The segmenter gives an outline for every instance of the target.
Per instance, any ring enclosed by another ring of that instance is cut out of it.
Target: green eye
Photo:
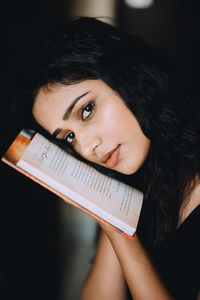
[[[92,102],[88,104],[83,108],[82,113],[82,120],[86,120],[90,115],[93,111],[94,110],[94,106],[95,106],[94,102]]]
[[[72,132],[71,132],[67,135],[66,140],[66,142],[70,144],[72,144],[74,140],[75,136],[76,135]]]

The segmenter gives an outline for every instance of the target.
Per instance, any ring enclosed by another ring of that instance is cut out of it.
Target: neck
[[[194,186],[192,190],[188,196],[185,199],[180,209],[179,217],[179,221],[178,226],[179,227],[183,222],[191,213],[200,203],[200,181],[198,180],[196,184]]]

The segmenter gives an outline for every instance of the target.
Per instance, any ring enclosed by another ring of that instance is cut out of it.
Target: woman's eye
[[[66,139],[65,139],[67,143],[72,144],[74,140],[75,136],[76,135],[72,132],[70,132],[66,137]]]
[[[92,113],[94,109],[95,104],[96,103],[92,102],[88,104],[82,109],[82,120],[86,120],[90,115]]]

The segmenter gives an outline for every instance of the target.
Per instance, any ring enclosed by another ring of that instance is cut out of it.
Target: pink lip
[[[104,155],[100,161],[100,162],[105,163],[106,163],[106,164],[109,168],[113,168],[117,163],[119,155],[120,147],[120,145],[117,146],[117,147],[108,153]]]

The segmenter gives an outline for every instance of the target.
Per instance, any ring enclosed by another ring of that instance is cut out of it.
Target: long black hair
[[[23,107],[27,114],[26,106],[31,112],[34,99],[42,86],[50,89],[54,85],[66,85],[75,84],[87,79],[101,79],[113,89],[119,95],[136,117],[143,132],[151,141],[149,155],[143,167],[135,174],[126,176],[100,166],[91,164],[97,169],[109,176],[113,176],[142,189],[145,197],[143,209],[143,215],[140,222],[139,231],[144,239],[153,240],[156,245],[177,228],[180,208],[185,198],[191,190],[197,177],[199,180],[200,164],[200,146],[198,114],[194,102],[178,79],[178,74],[175,70],[173,60],[162,50],[145,43],[140,37],[128,35],[113,27],[96,19],[83,17],[56,27],[41,41],[36,46],[27,67],[25,84],[26,91],[23,103]],[[83,160],[73,149],[64,142],[57,141],[61,147],[67,150],[78,158]]]

